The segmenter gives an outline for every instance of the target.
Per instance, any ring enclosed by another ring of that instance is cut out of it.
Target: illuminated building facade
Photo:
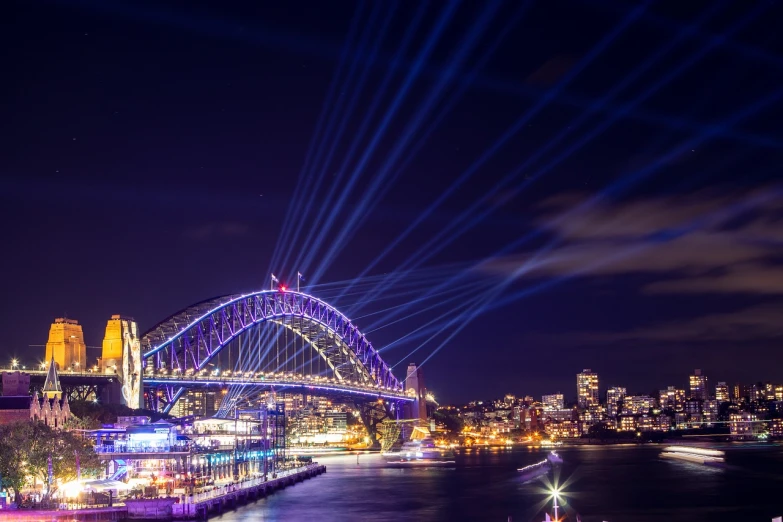
[[[544,409],[542,415],[542,419],[550,421],[558,421],[573,420],[575,417],[575,411],[570,408],[563,408],[559,409],[549,409],[551,410]]]
[[[623,432],[632,431],[636,431],[637,425],[637,419],[633,416],[623,416],[619,418],[618,431]]]
[[[599,381],[598,374],[588,369],[584,369],[581,373],[577,374],[577,389],[578,405],[580,409],[586,409],[599,404],[599,395],[598,391]]]
[[[739,383],[738,383],[733,386],[733,402],[739,404],[743,402],[749,400],[750,392],[750,387]]]
[[[714,423],[718,421],[719,409],[720,402],[716,399],[710,399],[703,402],[702,409],[703,421],[708,424]]]
[[[718,382],[716,386],[715,395],[716,400],[720,403],[726,402],[730,402],[729,388],[726,382]]]
[[[581,430],[577,421],[569,420],[557,422],[551,422],[547,424],[544,431],[553,439],[560,439],[579,438],[581,435]]]
[[[674,386],[669,386],[664,390],[660,390],[659,395],[660,407],[665,410],[670,410],[676,412],[680,412],[684,411],[685,393],[684,389],[678,389]]]
[[[705,400],[709,399],[709,393],[707,379],[700,369],[695,369],[693,374],[689,376],[690,393],[689,397],[692,399],[698,399]]]
[[[82,328],[76,320],[63,318],[56,318],[50,327],[49,336],[46,344],[45,355],[45,360],[47,363],[53,358],[56,363],[61,370],[68,369],[78,370],[79,368],[84,369],[87,363],[86,350]]]
[[[610,387],[607,391],[607,402],[606,400],[607,415],[612,418],[616,418],[620,411],[620,401],[623,400],[627,393],[625,387]]]
[[[544,395],[542,397],[542,402],[544,411],[555,410],[560,410],[564,408],[564,397],[562,393],[556,393],[558,394]]]
[[[124,318],[119,315],[113,315],[107,323],[105,334],[102,345],[102,356],[99,360],[98,366],[101,373],[117,374],[121,387],[123,403],[134,410],[140,408],[142,389],[141,383],[142,367],[140,339],[136,322],[130,318]]]
[[[188,390],[177,402],[172,409],[171,414],[176,417],[188,416],[201,417],[209,417],[215,415],[219,408],[223,397],[222,392],[213,390]]]
[[[730,432],[732,437],[736,439],[755,439],[761,430],[761,422],[759,424],[757,415],[749,412],[732,413],[729,418],[730,424]]]
[[[655,407],[656,402],[654,398],[646,395],[642,396],[626,396],[623,401],[622,415],[640,415],[649,413],[650,410]]]
[[[777,438],[783,438],[783,419],[779,418],[776,419],[772,419],[769,424],[769,433],[770,437]]]

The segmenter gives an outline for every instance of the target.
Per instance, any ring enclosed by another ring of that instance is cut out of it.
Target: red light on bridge
[[[281,292],[285,292],[287,289],[288,288],[284,285],[282,285],[279,287]]]

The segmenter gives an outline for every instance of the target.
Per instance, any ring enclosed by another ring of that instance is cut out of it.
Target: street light
[[[11,362],[12,368],[17,368],[19,363],[18,362],[18,361],[15,357]]]

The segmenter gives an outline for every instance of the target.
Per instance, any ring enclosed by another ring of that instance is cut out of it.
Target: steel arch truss
[[[323,358],[339,383],[373,385],[395,391],[403,392],[403,386],[367,339],[350,320],[332,306],[308,294],[290,291],[262,291],[253,294],[212,299],[193,306],[174,315],[157,325],[143,336],[141,341],[145,374],[165,369],[184,375],[201,371],[227,345],[243,333],[259,324],[273,322],[287,328],[303,339]],[[148,396],[148,403],[158,409],[168,411],[184,392],[184,388],[173,384],[160,387]]]

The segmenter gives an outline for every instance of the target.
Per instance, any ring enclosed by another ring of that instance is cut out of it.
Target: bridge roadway
[[[402,391],[372,383],[364,384],[353,382],[341,382],[333,378],[317,377],[286,374],[251,374],[231,375],[200,372],[196,374],[185,375],[157,372],[155,373],[146,373],[143,378],[144,385],[148,386],[169,385],[180,386],[185,388],[210,386],[221,387],[232,385],[255,386],[261,388],[272,388],[289,393],[342,395],[394,401],[413,402],[414,398],[407,395]]]
[[[117,379],[118,375],[115,373],[107,374],[91,371],[75,371],[68,369],[64,370],[58,370],[58,376],[60,380],[73,381],[80,379],[84,379],[91,382],[102,382]],[[48,369],[40,370],[16,368],[12,370],[2,370],[5,371],[19,371],[31,375],[31,377],[42,377],[45,379],[48,373]]]

